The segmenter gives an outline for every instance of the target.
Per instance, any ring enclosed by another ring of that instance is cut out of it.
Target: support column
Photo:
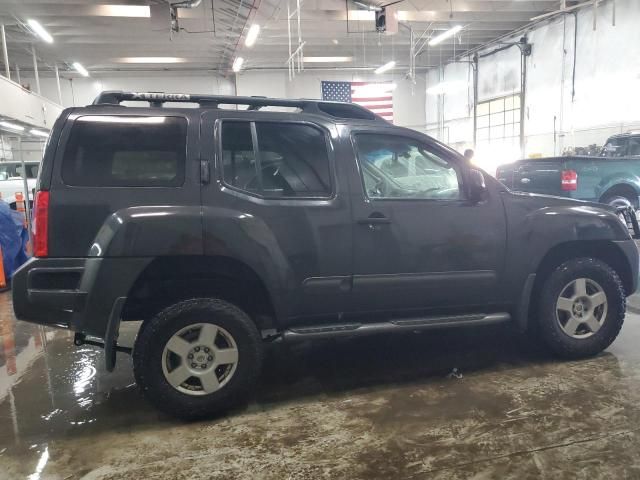
[[[57,64],[55,64],[54,68],[56,80],[58,97],[59,103],[61,105],[63,104],[62,97],[60,79],[59,72],[59,68]]]
[[[38,69],[36,52],[35,47],[33,44],[31,48],[32,52],[33,62],[35,81],[36,83],[36,93],[41,94],[40,84],[39,73]]]
[[[5,26],[0,24],[0,35],[2,43],[3,56],[5,69],[5,77],[10,79],[10,67],[9,65],[8,54],[6,37]]]
[[[474,101],[473,110],[473,147],[475,151],[477,148],[477,127],[478,105],[478,83],[479,79],[478,74],[479,59],[476,53],[473,58],[472,69],[473,67],[473,103]]]

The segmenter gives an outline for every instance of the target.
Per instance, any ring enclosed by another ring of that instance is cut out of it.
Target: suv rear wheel
[[[625,314],[626,300],[622,283],[617,273],[606,264],[593,258],[580,258],[568,261],[559,266],[546,280],[542,290],[538,321],[543,339],[553,352],[565,358],[580,358],[597,354],[609,346],[616,338],[622,326]]]
[[[259,373],[262,360],[262,340],[255,325],[246,313],[230,303],[217,299],[193,299],[180,302],[164,310],[143,325],[135,344],[133,357],[135,378],[148,400],[160,409],[173,416],[189,419],[211,415],[228,408],[240,401],[254,383]]]

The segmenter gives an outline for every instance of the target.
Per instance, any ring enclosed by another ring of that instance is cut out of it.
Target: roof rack
[[[232,96],[152,92],[103,91],[94,100],[93,105],[119,105],[125,101],[138,101],[149,102],[152,107],[161,108],[164,103],[195,103],[203,107],[216,109],[221,105],[246,105],[248,110],[258,110],[265,107],[287,107],[298,108],[303,112],[338,118],[343,118],[386,121],[371,111],[357,104],[304,99],[281,99],[258,96]]]

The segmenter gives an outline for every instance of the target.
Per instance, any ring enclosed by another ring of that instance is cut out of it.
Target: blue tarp
[[[5,277],[8,282],[14,271],[24,263],[28,258],[26,254],[26,247],[28,240],[28,233],[24,225],[24,218],[23,214],[11,209],[7,203],[0,201],[0,244],[2,251]]]

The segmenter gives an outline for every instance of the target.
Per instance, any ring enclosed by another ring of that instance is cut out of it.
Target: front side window
[[[223,179],[227,185],[249,192],[272,198],[305,197],[328,197],[331,193],[330,167],[326,139],[324,132],[313,126],[305,124],[270,122],[248,122],[226,121],[222,124],[221,132]],[[252,140],[251,128],[255,128],[256,145]]]
[[[62,165],[62,178],[67,185],[78,186],[114,187],[123,186],[131,187],[162,186],[179,186],[183,184],[185,175],[187,122],[185,118],[175,117],[96,116],[82,116],[75,121],[64,153]]]
[[[358,134],[354,137],[366,194],[369,198],[376,199],[408,198],[440,200],[456,200],[461,198],[458,173],[450,162],[438,155],[426,149],[424,145],[411,139],[394,135]]]

